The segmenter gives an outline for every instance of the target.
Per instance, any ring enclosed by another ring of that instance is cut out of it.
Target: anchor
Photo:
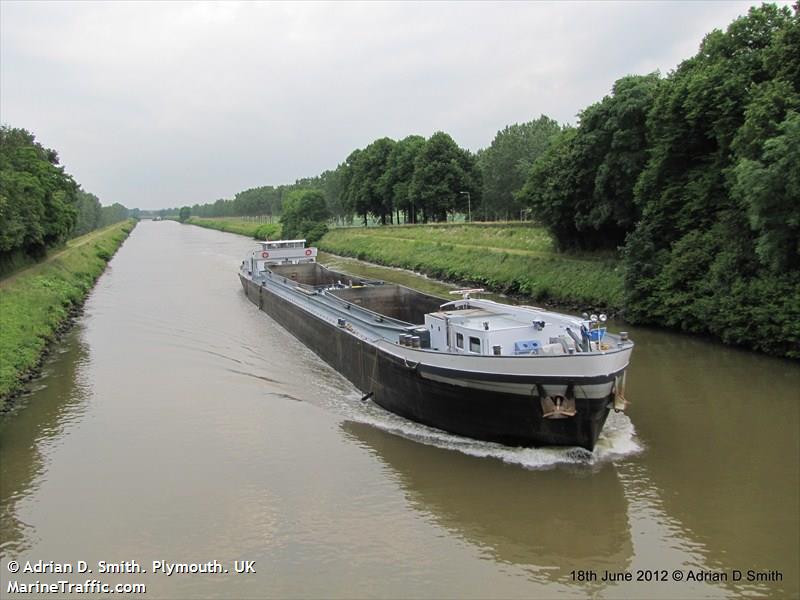
[[[575,416],[577,412],[574,395],[574,388],[573,384],[569,384],[566,391],[566,395],[558,395],[548,396],[544,395],[543,390],[541,386],[537,386],[543,414],[543,418],[554,419],[562,419]]]

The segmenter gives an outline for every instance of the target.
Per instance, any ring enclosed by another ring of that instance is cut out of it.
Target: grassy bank
[[[495,291],[529,296],[537,300],[578,307],[615,310],[622,306],[622,273],[616,260],[608,255],[573,255],[554,252],[549,236],[543,229],[525,225],[476,224],[472,225],[438,225],[335,229],[326,234],[318,245],[324,251],[381,264],[411,269],[440,279],[478,285]]]
[[[247,236],[257,239],[262,240],[268,237],[275,239],[280,236],[280,223],[262,223],[243,220],[242,217],[218,218],[208,218],[190,217],[186,222],[189,224],[225,232],[229,232]]]
[[[71,240],[65,248],[56,252],[45,261],[0,281],[0,393],[0,411],[21,389],[23,384],[37,369],[49,345],[68,324],[70,317],[81,304],[110,259],[136,224],[132,221],[125,221]]]
[[[339,228],[329,231],[318,244],[321,250],[383,265],[405,268],[447,281],[478,285],[497,292],[528,296],[537,300],[567,306],[615,311],[622,307],[622,275],[616,258],[610,254],[566,254],[555,252],[552,240],[545,230],[534,225],[503,223],[411,225],[365,228]],[[192,217],[186,223],[261,239],[280,237],[280,225],[244,221],[239,217],[208,219]]]

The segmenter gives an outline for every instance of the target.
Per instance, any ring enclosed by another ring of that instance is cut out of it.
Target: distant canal
[[[45,373],[15,411],[0,420],[0,596],[12,598],[8,585],[61,582],[147,585],[145,598],[362,597],[598,597],[603,598],[798,597],[800,506],[800,366],[676,334],[628,328],[637,344],[628,381],[629,412],[612,415],[596,453],[566,449],[515,449],[462,439],[404,421],[360,400],[358,391],[244,298],[236,274],[237,265],[253,243],[244,237],[168,222],[141,222],[119,252],[87,302],[84,316],[47,362]],[[11,573],[14,560],[23,569],[28,562],[87,564],[93,573]],[[230,573],[167,573],[171,565],[216,565]],[[98,561],[140,566],[142,573],[101,574]],[[423,279],[403,273],[406,282],[419,287]]]

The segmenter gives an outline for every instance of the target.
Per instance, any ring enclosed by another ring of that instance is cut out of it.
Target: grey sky
[[[208,3],[14,2],[3,0],[0,4],[0,122],[32,131],[43,145],[57,149],[68,172],[105,204],[120,202],[128,207],[155,208],[209,202],[254,186],[286,183],[336,167],[353,150],[383,136],[396,138],[445,130],[461,145],[474,150],[489,145],[499,128],[546,114],[562,122],[575,122],[575,114],[608,93],[614,81],[624,75],[670,70],[696,52],[703,35],[745,13],[752,2],[491,3]]]

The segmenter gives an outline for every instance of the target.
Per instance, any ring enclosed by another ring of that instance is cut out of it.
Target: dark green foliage
[[[751,228],[757,237],[755,251],[762,265],[777,273],[783,271],[800,269],[800,113],[790,112],[779,128],[777,134],[764,142],[760,160],[743,159],[739,161],[734,170],[733,194],[747,211]]]
[[[726,32],[714,31],[706,37],[697,56],[685,61],[660,85],[647,121],[650,157],[638,180],[634,196],[642,216],[625,247],[627,317],[633,321],[655,323],[718,336],[723,340],[782,355],[800,357],[800,272],[798,266],[800,227],[800,120],[797,115],[799,58],[798,53],[798,14],[772,5],[764,5],[732,23]]]
[[[381,195],[389,200],[390,205],[394,207],[394,211],[403,211],[406,222],[416,222],[416,212],[411,191],[411,184],[414,174],[416,158],[426,143],[424,137],[413,135],[405,138],[394,145],[388,159],[385,171],[380,177],[378,184]],[[400,222],[399,215],[396,222]]]
[[[100,201],[96,196],[79,189],[77,192],[77,206],[78,210],[77,217],[72,233],[72,237],[77,237],[85,234],[101,226],[102,208]]]
[[[333,218],[342,223],[352,222],[352,214],[345,203],[344,194],[344,180],[347,167],[342,163],[334,171],[324,171],[320,177],[323,183],[322,187],[325,197],[327,207]]]
[[[181,223],[182,221],[182,223],[187,221],[191,215],[191,208],[187,206],[185,206],[180,209],[178,218]]]
[[[35,140],[34,136],[25,130],[1,126],[0,131],[0,257],[20,251],[31,256],[42,256],[48,247],[63,242],[69,235],[74,225],[78,212],[76,205],[77,185],[58,163],[58,157],[55,151],[44,148]]]
[[[105,206],[101,208],[101,213],[98,227],[104,227],[128,219],[130,211],[124,206],[118,203],[115,203],[110,206]]]
[[[483,205],[477,208],[484,218],[503,219],[516,218],[526,205],[516,197],[524,184],[533,163],[548,147],[553,137],[561,131],[559,123],[543,115],[537,119],[527,123],[510,125],[498,132],[490,146],[480,153],[479,163],[483,177]]]
[[[571,172],[574,166],[574,149],[577,132],[576,128],[565,128],[561,133],[556,135],[548,148],[532,165],[527,181],[518,197],[532,207],[535,220],[546,226],[560,248],[580,247],[577,230],[574,222],[575,200],[569,185]]]
[[[363,216],[365,224],[369,213],[379,218],[384,225],[387,220],[387,214],[391,220],[392,211],[391,197],[385,195],[385,189],[380,184],[381,178],[386,171],[389,158],[395,145],[394,141],[388,138],[382,138],[375,141],[362,150],[354,152],[348,159],[349,171],[347,185],[347,193],[348,203],[352,211]]]
[[[2,126],[0,130],[0,274],[5,274],[44,257],[49,248],[60,245],[66,240],[128,218],[128,209],[116,203],[113,207],[102,207],[97,197],[82,190],[59,164],[57,153],[41,146],[27,130]]]
[[[309,245],[314,243],[327,232],[326,222],[330,217],[330,213],[327,208],[324,193],[320,190],[296,190],[289,196],[284,204],[281,224],[283,237],[287,239],[306,239]]]
[[[475,156],[457,146],[450,136],[440,132],[427,141],[419,136],[410,136],[398,142],[382,137],[362,149],[355,150],[333,171],[326,171],[316,177],[297,180],[292,186],[267,186],[239,192],[233,200],[218,199],[215,203],[191,206],[191,214],[203,218],[238,216],[271,216],[284,210],[287,199],[296,191],[315,190],[323,193],[328,213],[340,223],[351,223],[354,213],[367,225],[371,216],[384,224],[399,222],[402,211],[404,222],[417,222],[420,217],[424,220],[446,220],[448,214],[468,212],[467,192],[472,205],[478,210],[481,198],[481,175]],[[159,213],[162,217],[178,215],[178,209],[165,209]]]
[[[78,218],[72,233],[71,237],[77,237],[95,229],[104,227],[128,219],[134,211],[130,211],[124,206],[118,203],[108,206],[101,206],[99,199],[92,194],[79,190],[78,193]]]
[[[535,219],[547,226],[561,248],[613,248],[623,244],[627,319],[718,336],[722,340],[785,356],[800,357],[800,118],[800,29],[797,11],[765,4],[732,23],[726,32],[714,31],[704,38],[700,51],[663,80],[656,75],[624,77],[615,83],[612,95],[581,112],[579,127],[563,131],[533,165],[519,198],[531,205]]]
[[[422,211],[422,221],[447,221],[447,213],[466,213],[468,208],[466,194],[470,194],[470,201],[481,202],[482,179],[475,156],[460,148],[447,133],[437,132],[425,144],[416,155],[409,193],[416,208]]]
[[[618,247],[624,242],[626,234],[633,229],[639,212],[634,200],[634,186],[647,159],[646,116],[660,81],[657,73],[645,76],[631,76],[620,79],[614,84],[612,94],[581,112],[579,128],[564,130],[534,164],[528,173],[528,179],[518,196],[519,201],[533,208],[533,217],[549,228],[561,248],[601,249]]]
[[[303,189],[324,189],[332,172],[327,171],[318,177],[299,179],[293,185],[269,186],[263,186],[238,192],[233,199],[219,199],[212,203],[204,204],[196,204],[191,207],[191,214],[203,218],[242,216],[266,216],[270,218],[280,215],[284,201],[292,191]],[[180,209],[174,208],[158,212],[160,216],[178,215]]]

